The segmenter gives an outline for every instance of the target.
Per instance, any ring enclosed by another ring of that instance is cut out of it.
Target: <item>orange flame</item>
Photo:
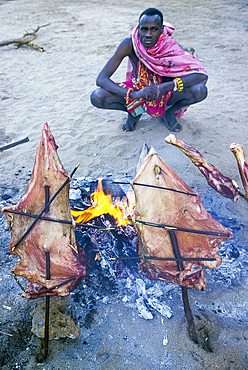
[[[132,215],[135,203],[134,199],[134,195],[133,191],[128,193],[123,203],[118,199],[113,203],[111,194],[105,194],[103,190],[102,183],[102,179],[98,179],[98,183],[97,190],[91,194],[91,200],[92,206],[87,209],[83,211],[77,211],[71,210],[72,216],[76,218],[76,223],[86,223],[91,219],[99,216],[103,214],[109,214],[114,217],[117,221],[117,226],[131,224],[131,222],[126,219]]]

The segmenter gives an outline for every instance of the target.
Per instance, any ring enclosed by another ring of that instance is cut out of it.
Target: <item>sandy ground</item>
[[[41,26],[35,43],[45,49],[44,54],[25,47],[17,49],[13,46],[0,47],[0,146],[28,137],[30,141],[0,153],[1,172],[1,206],[6,203],[2,195],[9,193],[15,201],[22,195],[32,169],[36,150],[44,123],[48,122],[59,148],[58,152],[65,169],[70,173],[77,163],[82,162],[75,177],[89,176],[93,178],[105,177],[111,173],[113,178],[133,177],[143,144],[154,147],[158,153],[178,174],[190,186],[194,187],[207,197],[212,195],[202,175],[182,153],[164,142],[164,138],[169,133],[160,120],[143,115],[135,132],[125,133],[120,130],[127,116],[122,112],[98,110],[91,105],[89,98],[95,86],[96,77],[121,40],[126,37],[137,23],[139,14],[144,10],[144,1],[117,1],[29,0],[8,1],[0,0],[0,41],[20,37],[26,32],[32,32],[37,26]],[[174,308],[173,318],[165,319],[157,313],[152,320],[146,320],[138,315],[136,310],[122,305],[122,297],[118,297],[107,306],[102,299],[98,304],[96,319],[90,328],[81,330],[81,336],[76,340],[57,341],[52,347],[52,352],[40,369],[161,369],[168,365],[172,369],[248,369],[247,346],[247,264],[245,270],[240,272],[239,280],[222,293],[221,288],[210,279],[210,287],[206,294],[192,293],[192,308],[203,307],[203,317],[214,330],[212,352],[207,352],[189,340],[178,291],[174,294],[180,308]],[[162,11],[165,19],[175,26],[174,38],[184,47],[194,48],[198,57],[209,73],[208,87],[209,94],[206,100],[195,106],[191,106],[181,120],[183,130],[177,137],[196,147],[224,174],[234,179],[242,187],[235,158],[228,148],[232,142],[239,142],[248,154],[248,142],[245,134],[248,110],[247,101],[248,88],[246,75],[248,48],[248,1],[212,0],[174,0],[167,2],[158,0],[146,2],[145,7],[154,6]],[[31,323],[30,313],[34,304],[20,298],[19,292],[8,273],[12,258],[7,252],[8,244],[2,235],[6,232],[5,220],[1,219],[1,245],[2,279],[0,312],[5,330],[9,325],[16,328],[17,342],[11,342],[12,338],[2,334],[2,358],[8,358],[7,362],[2,362],[4,369],[20,368],[28,369],[39,368],[39,359],[27,351],[31,347],[36,348],[35,336],[20,332],[21,322]],[[233,218],[242,226],[232,244],[247,246],[245,240],[247,224],[245,202],[240,199],[236,205],[213,195],[213,199],[221,202],[220,210],[224,212],[223,219]],[[117,81],[123,80],[126,66],[124,62],[113,78]],[[223,307],[215,306],[215,301],[220,293],[222,298]],[[218,315],[218,310],[228,313],[229,307],[236,315]],[[17,352],[13,352],[13,346],[18,348],[18,341],[23,344]],[[10,281],[6,281],[3,277],[9,276]],[[206,302],[213,305],[210,310]],[[5,308],[13,306],[11,311]]]

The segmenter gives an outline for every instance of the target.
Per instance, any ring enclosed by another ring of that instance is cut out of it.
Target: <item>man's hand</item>
[[[144,100],[151,101],[158,100],[160,92],[160,90],[159,85],[150,85],[138,91],[132,91],[131,96],[129,96],[133,99],[141,99],[143,98]]]

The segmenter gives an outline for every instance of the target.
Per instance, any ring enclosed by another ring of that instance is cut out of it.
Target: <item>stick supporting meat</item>
[[[219,192],[223,196],[230,198],[235,202],[238,200],[239,190],[238,186],[235,181],[221,174],[213,165],[206,161],[206,160],[200,152],[199,150],[188,144],[180,140],[173,134],[169,134],[165,139],[166,142],[173,145],[177,147],[185,154],[189,157],[192,162],[196,165],[207,180],[209,185]]]
[[[198,344],[198,340],[195,328],[194,320],[191,311],[189,304],[188,298],[187,287],[183,286],[182,287],[182,297],[184,306],[184,310],[188,324],[190,338],[196,343]],[[184,262],[180,261],[181,257],[179,249],[175,232],[173,230],[169,230],[169,234],[174,254],[177,259],[177,266],[179,271],[183,271],[184,270],[183,263]]]
[[[48,351],[49,330],[49,312],[50,300],[50,296],[46,296],[46,302],[45,321],[45,336],[44,334],[45,340],[45,358],[47,357]],[[46,255],[46,280],[50,280],[50,253],[46,251],[45,253]]]
[[[110,258],[111,261],[115,261],[136,260],[149,260],[166,261],[205,261],[214,261],[217,259],[213,258],[166,258],[150,256],[143,256],[139,257],[116,257]]]
[[[45,321],[45,331],[44,335],[45,341],[45,358],[47,357],[48,351],[49,330],[49,312],[50,300],[50,296],[46,296],[46,302]],[[46,261],[46,280],[50,280],[50,253],[49,251],[45,251]],[[45,186],[45,207],[47,211],[47,213],[49,213],[48,202],[49,204],[50,195],[49,186]]]
[[[104,227],[86,223],[76,223],[75,227],[81,227],[97,229],[104,230],[115,230],[116,228],[117,227],[113,227],[105,228]],[[71,221],[56,219],[49,217],[44,217],[42,216],[38,219],[43,220],[53,222],[70,225],[73,225],[73,222]],[[37,215],[36,215],[24,212],[13,210],[9,210],[5,209],[4,212],[6,213],[10,213],[22,215],[27,217],[36,218],[39,216]]]
[[[245,191],[245,197],[247,201],[248,199],[248,167],[244,153],[243,147],[239,144],[237,143],[233,143],[230,145],[230,149],[234,155],[237,161],[239,171],[241,178]]]
[[[197,196],[197,194],[188,192],[181,191],[177,189],[170,188],[158,186],[147,184],[140,183],[134,182],[131,184],[134,185],[148,187],[153,188],[166,190],[170,191],[184,194],[193,196]],[[130,182],[111,181],[108,181],[108,183],[115,184],[130,184]]]

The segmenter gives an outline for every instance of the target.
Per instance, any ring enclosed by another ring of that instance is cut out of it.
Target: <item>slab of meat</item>
[[[245,191],[246,197],[248,197],[248,167],[244,153],[244,151],[241,145],[236,143],[232,143],[230,146],[230,149],[233,153],[234,154],[238,164],[239,171],[241,178]]]
[[[235,202],[238,200],[239,196],[238,192],[239,188],[235,181],[223,175],[218,171],[216,167],[215,167],[204,159],[202,155],[197,149],[190,145],[176,138],[175,134],[169,134],[165,139],[166,142],[171,144],[179,148],[182,152],[188,156],[191,160],[199,169],[206,178],[208,182],[208,184],[216,190],[222,195],[226,197],[230,198]]]
[[[145,260],[140,264],[140,268],[145,269],[147,276],[151,279],[158,279],[188,287],[192,287],[202,290],[206,290],[206,281],[204,273],[205,266],[212,269],[218,267],[221,263],[221,257],[217,254],[219,250],[218,244],[232,237],[232,233],[209,214],[202,205],[199,194],[186,185],[180,177],[161,159],[152,147],[141,168],[132,183],[136,198],[136,202],[133,221],[140,240],[138,251],[139,256],[150,256],[164,258],[175,258],[173,251],[168,229],[149,226],[139,222],[155,223],[163,226],[163,224],[178,228],[183,228],[207,232],[224,233],[224,235],[219,236],[213,235],[197,234],[175,230],[174,229],[181,257],[186,258],[215,258],[215,261],[211,261],[183,262],[184,270],[179,272],[175,261]],[[134,183],[139,183],[162,187],[172,188],[194,195],[189,195],[156,188],[147,187],[135,185]]]
[[[78,285],[81,280],[86,274],[86,258],[83,249],[79,247],[77,248],[75,237],[75,225],[70,212],[69,195],[69,182],[51,203],[49,214],[44,212],[44,216],[67,221],[73,221],[72,225],[39,220],[23,241],[13,250],[13,248],[29,227],[34,222],[34,218],[30,218],[23,215],[8,213],[7,210],[12,210],[24,212],[37,215],[42,211],[45,205],[45,187],[48,186],[50,191],[50,199],[68,178],[68,176],[61,163],[57,153],[57,146],[47,124],[45,124],[42,133],[41,141],[38,147],[33,170],[26,192],[17,205],[9,207],[3,208],[2,211],[6,215],[8,224],[11,229],[11,240],[9,248],[10,253],[18,255],[20,260],[12,271],[15,275],[24,277],[29,281],[22,296],[29,298],[35,298],[50,295],[68,295],[73,288]],[[46,252],[50,252],[50,280],[46,280]],[[45,291],[55,286],[59,286],[49,292]]]

